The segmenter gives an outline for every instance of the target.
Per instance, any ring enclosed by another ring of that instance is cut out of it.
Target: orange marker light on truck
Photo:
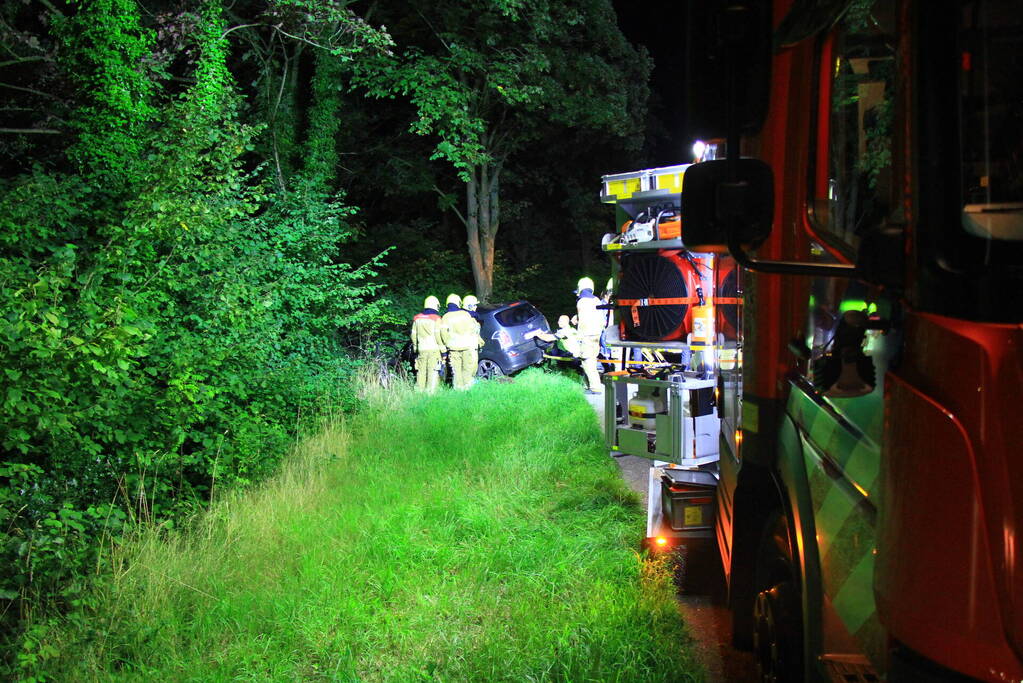
[[[664,537],[658,536],[655,540],[655,544],[659,547],[664,547],[667,543],[667,539]]]

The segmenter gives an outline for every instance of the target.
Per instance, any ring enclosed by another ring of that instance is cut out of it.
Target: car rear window
[[[540,314],[538,310],[532,305],[527,303],[522,303],[511,307],[496,313],[495,317],[502,326],[511,327],[521,325],[531,320]]]

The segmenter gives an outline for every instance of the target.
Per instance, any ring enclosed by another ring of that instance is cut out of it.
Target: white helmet
[[[461,299],[459,295],[453,293],[449,294],[446,300],[446,304],[453,304],[460,307],[461,305]]]
[[[594,288],[594,283],[592,279],[588,277],[584,277],[579,280],[577,285],[576,294],[586,289],[590,289],[592,291]]]
[[[462,298],[462,307],[467,310],[474,310],[478,305],[479,301],[475,295],[470,294]]]
[[[437,310],[441,306],[437,297],[431,295],[427,297],[424,301],[424,309],[432,309]]]

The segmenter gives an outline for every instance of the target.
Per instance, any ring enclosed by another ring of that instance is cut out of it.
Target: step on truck
[[[679,242],[691,254],[713,254],[718,265],[736,262],[732,330],[715,310],[716,345],[706,379],[716,379],[714,411],[720,427],[716,464],[692,461],[687,471],[713,473],[713,533],[726,576],[734,642],[755,650],[761,678],[768,681],[1023,681],[1023,511],[1023,423],[1015,400],[1023,383],[1023,12],[1017,0],[692,0],[685,23],[687,138],[723,138],[723,157],[685,167],[678,190]],[[616,291],[619,328],[633,320],[632,299],[640,322],[658,306],[649,297]],[[613,405],[617,445],[642,451],[643,439],[627,431]],[[675,452],[662,442],[655,408],[653,454]],[[668,408],[668,432],[693,415]],[[683,437],[682,456],[698,453]],[[656,298],[692,299],[688,292]]]

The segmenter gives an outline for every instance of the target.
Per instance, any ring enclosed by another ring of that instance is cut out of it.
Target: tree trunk
[[[466,217],[467,245],[475,284],[476,294],[481,301],[488,301],[493,291],[493,283],[496,235],[499,227],[499,165],[482,165],[473,169],[466,187],[467,212]]]

